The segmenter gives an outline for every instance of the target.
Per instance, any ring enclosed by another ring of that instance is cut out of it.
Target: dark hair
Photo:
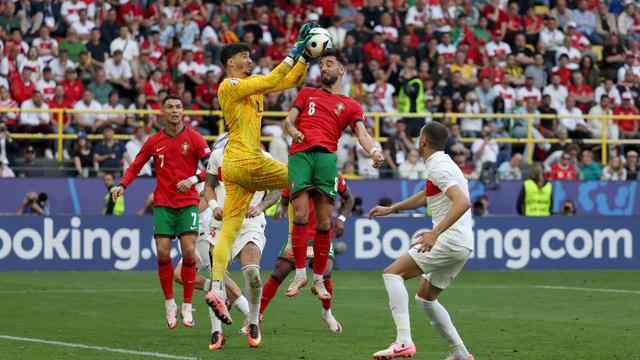
[[[251,55],[251,50],[250,46],[244,43],[234,43],[232,44],[228,44],[223,47],[220,54],[220,60],[224,67],[228,66],[227,65],[227,61],[234,56],[239,53],[244,52],[249,52]]]
[[[429,146],[433,149],[439,151],[444,150],[446,142],[447,142],[449,135],[446,127],[440,123],[435,121],[432,121],[423,126],[421,130],[421,135],[425,137]]]
[[[334,56],[338,62],[344,66],[347,66],[348,63],[347,60],[339,49],[335,48],[329,48],[324,51],[320,57],[320,59],[331,56]]]
[[[161,106],[164,107],[165,103],[169,100],[179,100],[182,104],[182,97],[176,94],[168,94],[162,101]]]

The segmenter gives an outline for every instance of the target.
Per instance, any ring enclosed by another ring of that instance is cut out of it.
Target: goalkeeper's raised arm
[[[304,53],[306,42],[309,36],[309,31],[317,26],[315,22],[304,23],[301,28],[297,39],[287,57],[267,75],[251,75],[254,64],[251,58],[251,48],[246,44],[241,43],[225,45],[221,52],[220,59],[226,71],[226,79],[222,82],[220,91],[225,89],[227,101],[236,101],[255,94],[265,94],[299,86],[304,79],[308,66],[308,56]]]

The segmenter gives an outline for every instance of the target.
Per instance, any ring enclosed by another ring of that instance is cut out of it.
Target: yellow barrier
[[[499,119],[503,120],[516,119],[527,119],[527,138],[494,138],[497,143],[526,144],[528,156],[528,163],[532,162],[534,144],[542,143],[557,143],[559,139],[550,138],[540,139],[533,139],[533,119],[552,119],[573,118],[577,116],[571,115],[529,114],[477,114],[455,113],[427,113],[423,114],[409,113],[365,113],[365,118],[374,118],[374,141],[387,142],[387,138],[381,136],[381,119],[386,118],[423,119],[429,118],[434,119],[441,119],[450,118],[452,123],[457,123],[459,118],[472,119]],[[640,144],[640,139],[610,139],[606,137],[607,132],[608,120],[640,120],[640,116],[632,115],[590,115],[586,114],[581,117],[586,120],[594,119],[602,122],[602,136],[598,139],[583,139],[581,143],[602,145],[602,163],[607,164],[607,146],[611,144]],[[58,123],[62,123],[65,114],[113,114],[136,115],[160,115],[160,110],[85,110],[53,108],[49,109],[36,109],[0,108],[0,113],[14,113],[27,112],[31,113],[48,112],[57,118]],[[59,150],[63,147],[63,139],[77,139],[77,134],[64,134],[63,127],[59,126],[57,134],[45,134],[13,133],[12,137],[19,139],[32,139],[37,140],[52,139],[57,140]],[[222,112],[218,110],[213,111],[205,110],[185,110],[185,116],[214,116],[222,119]],[[288,113],[284,112],[264,111],[263,117],[285,118]],[[115,139],[125,140],[130,139],[132,135],[114,135]],[[97,140],[102,139],[102,135],[88,135],[89,140]],[[462,138],[461,142],[470,143],[479,139],[475,138]],[[219,124],[219,133],[225,132],[224,123],[222,120]],[[214,141],[218,136],[204,136],[207,141]],[[62,152],[58,151],[58,160],[62,160]],[[271,137],[262,137],[262,141],[269,141]]]

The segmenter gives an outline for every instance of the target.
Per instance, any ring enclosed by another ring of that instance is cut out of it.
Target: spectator
[[[397,103],[398,112],[403,113],[424,113],[424,83],[417,77],[407,77],[411,74],[405,73],[404,81],[400,87]],[[410,136],[417,136],[422,125],[417,123],[416,121],[412,121],[411,125],[407,125],[407,131]]]
[[[627,152],[626,163],[626,167],[627,179],[628,181],[633,180],[638,180],[638,175],[639,171],[638,166],[638,154],[637,152],[632,150],[632,151]]]
[[[516,93],[514,89],[511,85],[511,77],[505,73],[502,77],[500,83],[494,86],[494,90],[498,98],[502,99],[504,103],[504,112],[510,113],[514,103],[516,99]],[[495,105],[494,110],[495,112]]]
[[[617,34],[618,32],[616,17],[614,14],[608,12],[607,8],[607,4],[604,2],[599,2],[597,6],[597,12],[595,18],[596,25],[595,26],[595,33],[602,39],[607,39],[609,36],[609,34]],[[604,41],[602,41],[599,45],[603,45]]]
[[[495,164],[497,160],[499,149],[497,142],[491,138],[491,131],[490,127],[485,125],[482,130],[481,134],[481,138],[473,142],[471,147],[471,151],[475,160],[476,164],[476,171],[480,172],[483,167],[483,164],[487,163],[491,163]]]
[[[588,85],[593,89],[599,86],[601,82],[600,77],[600,72],[595,64],[593,59],[589,56],[583,56],[580,63],[580,72],[584,78],[584,82]]]
[[[538,53],[534,55],[534,63],[526,67],[524,74],[526,78],[532,77],[533,81],[532,85],[538,92],[546,86],[547,82],[548,75],[547,70],[544,65],[544,59],[543,54]]]
[[[598,116],[603,116],[603,118],[592,118],[587,121],[587,127],[589,131],[595,139],[601,139],[603,134],[602,121],[604,120],[604,116],[610,116],[614,113],[611,109],[611,102],[609,96],[603,94],[600,98],[600,103],[590,109],[589,115]],[[610,117],[609,119],[606,119],[606,137],[611,140],[615,140],[619,139],[619,128]],[[609,146],[611,151],[615,145],[614,146]]]
[[[542,167],[539,163],[534,163],[531,169],[530,179],[525,181],[517,199],[517,210],[518,214],[526,216],[550,216],[552,212],[553,200],[553,185],[545,180]]]
[[[184,17],[183,21],[178,22],[176,26],[176,30],[179,41],[182,46],[190,46],[194,44],[196,37],[200,35],[200,30],[197,23],[193,21],[190,13],[186,13]]]
[[[20,77],[13,80],[11,86],[11,91],[13,99],[20,104],[31,98],[32,95],[35,90],[35,85],[31,79],[32,71],[30,67],[25,67],[22,71]]]
[[[19,170],[17,170],[19,177],[35,178],[44,176],[44,170],[41,164],[37,160],[36,152],[33,146],[28,146],[26,150],[25,158],[23,163],[18,166]]]
[[[614,107],[621,104],[621,98],[620,93],[615,85],[613,79],[608,78],[604,80],[604,83],[595,88],[594,95],[595,101],[600,101],[603,95],[607,95],[610,101],[610,104]]]
[[[38,194],[34,192],[28,192],[24,198],[17,212],[18,215],[42,215],[46,216],[50,214],[49,207],[48,197],[47,193],[42,192]]]
[[[546,138],[555,137],[557,130],[557,120],[554,116],[557,116],[557,111],[551,107],[552,100],[550,95],[544,94],[542,98],[538,111],[541,115],[554,115],[553,118],[540,118],[540,122],[537,128],[540,133]]]
[[[620,156],[615,155],[609,157],[609,163],[604,167],[603,172],[602,180],[613,181],[627,181],[627,173],[626,169],[623,164]]]
[[[134,124],[142,123],[153,131],[157,131],[161,127],[156,121],[155,116],[149,113],[140,113],[136,114],[127,114],[125,128]],[[150,112],[152,109],[150,105],[147,102],[146,96],[140,92],[136,97],[134,102],[129,105],[129,110],[145,110]]]
[[[400,178],[404,179],[413,180],[421,180],[426,179],[426,168],[424,162],[419,160],[421,159],[417,150],[411,150],[406,161],[399,165],[399,170]]]
[[[574,20],[572,12],[567,6],[566,0],[556,0],[556,6],[551,10],[550,15],[558,20],[558,24],[559,28],[564,29],[568,26],[568,24]]]
[[[576,211],[574,202],[571,200],[565,200],[562,205],[561,208],[560,215],[565,216],[572,216],[576,215]]]
[[[49,66],[52,70],[54,78],[57,82],[61,82],[65,79],[66,71],[70,69],[75,70],[77,65],[73,61],[69,60],[69,55],[67,49],[60,49],[58,57],[54,58],[49,64]]]
[[[60,83],[64,87],[66,100],[74,104],[81,99],[83,91],[85,90],[85,86],[81,81],[77,79],[77,72],[72,69],[67,69],[65,73],[65,79]]]
[[[390,137],[388,139],[384,146],[385,163],[382,168],[384,170],[390,171],[394,173],[398,171],[399,165],[406,161],[407,156],[415,147],[407,133],[407,126],[405,121],[396,121],[396,133]],[[387,173],[383,172],[383,177]]]
[[[576,169],[575,168],[571,161],[571,154],[566,150],[562,155],[559,163],[555,163],[551,168],[551,171],[549,175],[549,180],[553,181],[557,180],[568,181],[566,180],[572,181],[577,179]]]
[[[382,34],[379,32],[374,33],[371,41],[367,43],[362,47],[364,55],[364,64],[368,65],[371,60],[376,60],[381,66],[385,66],[387,63],[387,53],[385,48],[383,45],[383,41]]]
[[[15,165],[15,156],[18,152],[19,148],[17,144],[11,137],[9,130],[4,123],[0,123],[0,162],[7,166],[11,166]]]
[[[582,35],[586,36],[591,43],[598,45],[603,45],[605,40],[596,33],[596,17],[592,11],[588,10],[588,6],[589,4],[587,0],[579,0],[577,9],[573,10],[572,15],[573,19],[577,25],[577,29]]]
[[[129,133],[128,125],[129,125],[126,121],[124,113],[109,113],[103,115],[104,119],[104,125],[112,127],[116,133]],[[120,98],[118,92],[114,90],[109,93],[109,100],[106,104],[102,105],[102,110],[124,110],[124,106],[120,102]]]
[[[466,153],[462,151],[453,154],[453,158],[454,162],[458,165],[466,179],[469,180],[476,180],[480,177],[476,171],[476,166],[469,162]]]
[[[42,77],[36,84],[36,90],[40,91],[43,95],[44,100],[48,103],[53,99],[55,93],[56,83],[53,77],[52,71],[50,67],[46,66],[42,72]]]
[[[100,30],[97,28],[93,28],[90,33],[88,43],[85,44],[87,51],[91,54],[91,58],[94,64],[100,68],[104,67],[104,63],[109,57],[109,46],[102,41],[101,36]]]
[[[540,39],[546,46],[549,51],[555,52],[559,48],[563,46],[564,42],[564,33],[558,29],[558,23],[555,17],[552,16],[546,19],[546,27],[541,31],[540,35]]]
[[[481,217],[488,216],[489,214],[489,200],[487,196],[485,195],[480,195],[475,201],[473,205],[473,216],[476,217]]]
[[[67,30],[68,34],[70,30],[74,30],[77,34],[79,40],[85,43],[89,40],[91,30],[95,27],[95,23],[89,19],[87,13],[87,9],[80,9],[78,13],[79,19],[71,25],[71,28]]]
[[[100,26],[100,30],[102,41],[106,44],[111,44],[113,40],[119,37],[119,32],[120,26],[117,21],[117,11],[113,8],[107,12],[107,16],[106,20]]]
[[[81,129],[87,132],[94,133],[104,124],[104,115],[97,113],[93,113],[82,112],[74,114],[74,123],[78,129]],[[98,111],[102,110],[102,106],[94,99],[91,90],[86,90],[82,91],[81,100],[75,103],[74,108],[75,110],[88,111],[92,110],[94,111]]]
[[[550,172],[553,165],[561,162],[561,158],[564,153],[567,153],[571,156],[570,161],[576,171],[576,175],[579,168],[578,160],[577,158],[580,153],[580,146],[574,143],[567,143],[567,133],[566,129],[561,128],[558,132],[559,142],[552,145],[549,156],[545,159],[544,164],[544,168],[545,172]]]
[[[608,36],[607,44],[604,46],[602,55],[603,73],[606,78],[616,81],[622,81],[624,78],[618,78],[618,69],[622,67],[625,63],[625,51],[623,46],[619,44],[619,38],[615,33]]]
[[[150,57],[151,53],[149,49],[143,49],[141,52],[139,57],[135,59],[131,62],[131,69],[133,77],[134,82],[136,89],[142,89],[152,72],[156,70],[156,65],[152,62]]]
[[[475,87],[475,92],[477,96],[483,113],[493,113],[493,103],[497,96],[492,86],[491,79],[488,77],[481,77],[479,86]]]
[[[68,57],[72,62],[77,63],[80,58],[80,53],[87,51],[86,47],[80,40],[77,31],[73,28],[67,29],[67,34],[66,38],[61,41],[60,45],[60,49],[68,51]]]
[[[577,138],[581,139],[590,137],[589,131],[583,116],[583,112],[579,108],[575,106],[575,97],[573,94],[569,94],[566,99],[566,106],[558,111],[558,115],[562,117],[559,121],[559,125],[567,129],[571,138]]]
[[[3,162],[5,161],[0,161],[0,178],[15,178],[15,174],[11,168],[9,167],[8,163]]]
[[[619,34],[627,40],[631,40],[631,31],[635,18],[637,10],[635,2],[628,2],[625,6],[624,12],[618,16],[618,30]]]
[[[445,146],[445,153],[449,155],[449,156],[453,158],[455,153],[462,152],[470,153],[469,151],[465,146],[460,140],[462,136],[461,135],[460,125],[457,123],[453,124],[450,124],[449,129],[449,137]]]
[[[130,94],[132,90],[132,86],[131,82],[132,78],[132,70],[129,61],[123,58],[122,51],[116,50],[113,54],[112,58],[106,60],[104,67],[106,78],[113,86],[117,90],[122,94]]]
[[[0,85],[0,108],[9,109],[18,109],[18,104],[15,100],[11,98],[11,95],[7,87],[3,85]],[[17,130],[18,112],[7,112],[5,113],[0,113],[0,125],[6,125],[11,130]]]
[[[500,180],[522,180],[522,175],[520,167],[522,162],[522,155],[518,153],[514,153],[512,156],[510,161],[506,161],[501,164],[498,168],[498,176]]]
[[[516,99],[521,102],[525,103],[530,100],[533,100],[536,106],[541,100],[542,95],[539,89],[534,86],[534,78],[531,76],[526,76],[524,86],[520,87],[516,92]]]
[[[586,149],[582,151],[582,163],[580,167],[580,180],[599,180],[603,177],[601,165],[593,161],[593,154],[591,150]]]
[[[463,136],[475,138],[479,136],[482,130],[482,119],[478,117],[474,118],[464,118],[460,119],[460,124]],[[478,98],[475,92],[469,91],[465,97],[465,101],[460,107],[460,112],[467,114],[478,114],[482,113],[481,107],[478,101]]]
[[[561,82],[561,75],[555,72],[551,77],[551,83],[545,87],[543,91],[543,95],[549,96],[551,101],[550,103],[550,107],[557,111],[562,110],[565,106],[565,101],[567,97],[568,93],[567,89]]]
[[[116,51],[120,50],[122,57],[127,63],[130,62],[139,55],[139,45],[137,41],[130,35],[129,31],[129,27],[122,25],[119,30],[119,37],[111,41],[110,46],[110,52],[115,55]]]
[[[110,172],[119,171],[123,158],[130,164],[131,160],[126,152],[125,146],[120,142],[113,138],[114,133],[113,129],[109,127],[105,127],[103,131],[104,140],[96,145],[94,156],[94,170],[100,177],[106,172]]]
[[[48,106],[43,100],[42,94],[38,91],[33,91],[30,99],[23,102],[21,108],[20,118],[18,124],[18,131],[25,133],[36,133],[49,134],[53,133],[51,121],[49,113],[45,111],[41,112],[32,112],[24,111],[30,109],[41,110],[45,110],[49,108]],[[44,154],[47,159],[53,159],[53,151],[52,153],[53,144],[51,140],[45,140],[44,147]]]
[[[95,98],[99,103],[103,105],[108,103],[109,99],[109,94],[113,92],[114,90],[113,86],[107,81],[106,74],[103,69],[97,69],[95,78],[86,88],[91,91]]]
[[[633,139],[638,137],[638,130],[639,128],[638,123],[639,119],[628,119],[626,120],[615,120],[616,124],[617,124],[621,134],[620,134],[623,139]],[[622,94],[622,104],[614,109],[613,114],[616,115],[639,115],[638,111],[632,103],[633,97],[631,93],[627,92]]]
[[[581,72],[576,71],[572,74],[571,83],[568,88],[569,94],[573,94],[576,101],[577,106],[584,114],[592,104],[594,100],[593,89],[588,84],[584,83],[584,78]]]
[[[87,140],[87,135],[85,132],[81,132],[78,134],[78,138],[74,144],[74,147],[72,155],[74,166],[77,172],[79,177],[86,178],[90,176],[90,172],[93,165],[94,155],[91,143]]]
[[[119,216],[124,214],[125,209],[124,196],[120,196],[114,202],[112,192],[116,185],[115,179],[114,175],[110,173],[106,173],[103,178],[104,184],[107,189],[107,193],[104,198],[105,207],[103,211],[103,215]]]
[[[496,30],[493,34],[491,42],[487,43],[486,48],[486,52],[489,57],[497,57],[499,61],[499,66],[506,66],[507,55],[511,54],[511,47],[507,43],[503,42],[504,37],[501,30]]]
[[[184,53],[183,61],[179,64],[178,69],[178,76],[185,76],[187,80],[186,85],[188,89],[194,89],[203,82],[203,77],[200,71],[200,65],[194,61],[193,56],[193,52],[190,50],[186,50]]]

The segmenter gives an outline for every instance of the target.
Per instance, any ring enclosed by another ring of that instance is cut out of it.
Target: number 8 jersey
[[[302,88],[292,106],[300,111],[296,124],[297,129],[305,136],[303,143],[293,143],[289,154],[300,152],[319,146],[333,153],[337,150],[338,141],[345,128],[349,125],[353,130],[358,121],[364,121],[362,108],[359,103],[345,95],[339,94],[333,94],[324,89],[312,88]]]

